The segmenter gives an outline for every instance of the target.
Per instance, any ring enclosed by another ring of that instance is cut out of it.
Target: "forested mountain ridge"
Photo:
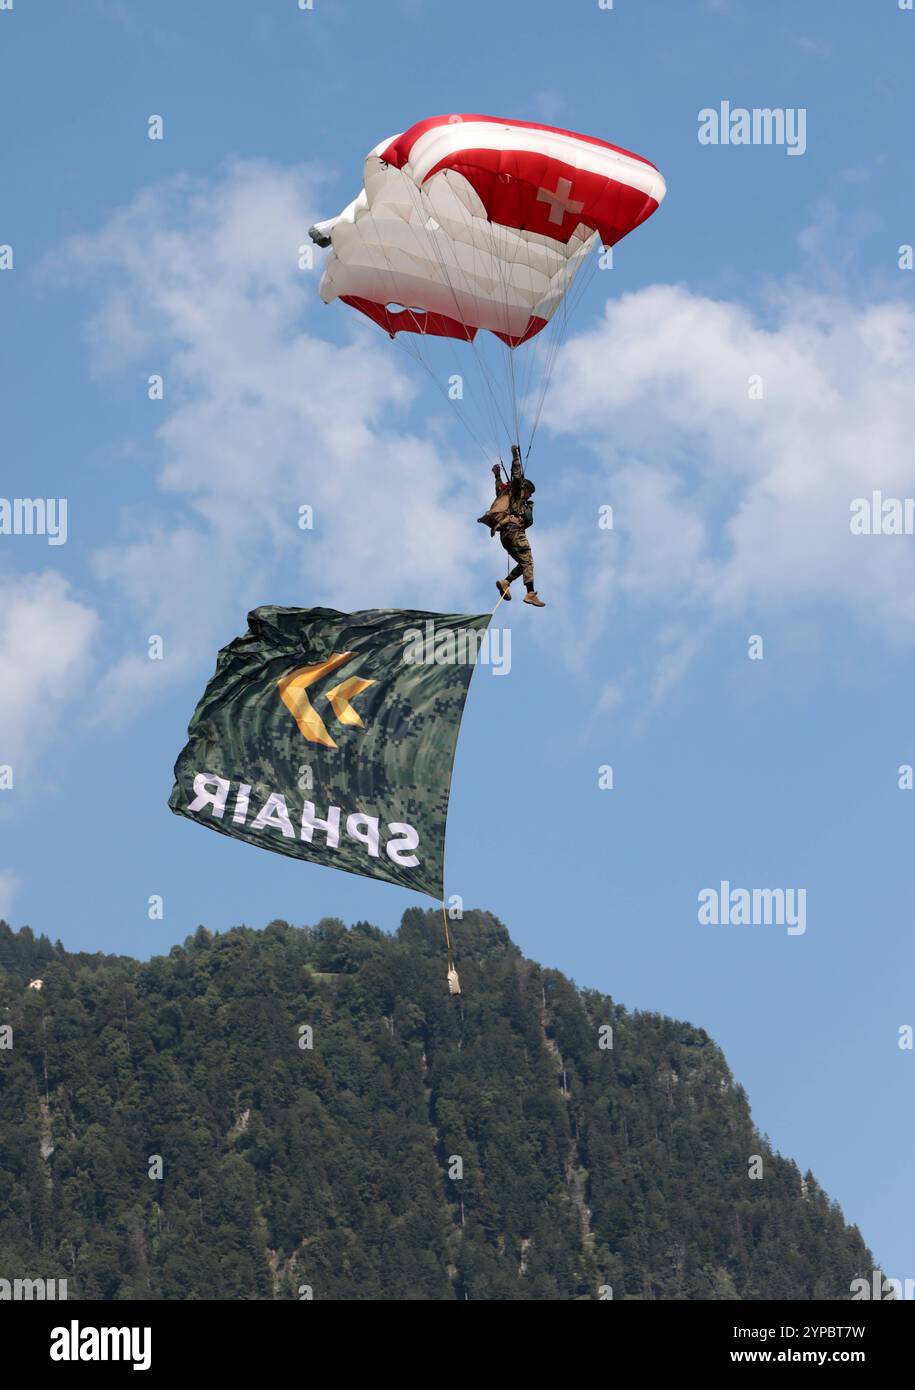
[[[349,930],[335,920],[299,930],[283,923],[215,935],[202,928],[182,946],[149,961],[67,953],[60,944],[0,925],[0,1277],[66,1278],[71,1299],[290,1299],[443,1300],[614,1299],[848,1299],[853,1278],[870,1276],[875,1260],[817,1184],[761,1138],[719,1049],[702,1030],[651,1013],[634,1013],[522,957],[503,926],[487,913],[468,913],[456,931],[463,996],[452,998],[445,988],[440,914],[410,910],[395,937],[362,922]],[[761,1157],[762,1178],[749,1177],[752,1156]]]

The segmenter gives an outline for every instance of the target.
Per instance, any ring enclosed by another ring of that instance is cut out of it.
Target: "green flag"
[[[217,667],[189,724],[188,741],[177,761],[170,809],[219,832],[280,853],[386,881],[442,899],[445,831],[452,767],[461,717],[474,665],[488,641],[489,615],[447,615],[409,610],[372,610],[347,614],[328,609],[261,607],[248,614],[249,631],[219,652]]]

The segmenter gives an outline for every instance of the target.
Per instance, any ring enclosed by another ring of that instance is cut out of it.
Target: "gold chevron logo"
[[[337,747],[336,742],[328,731],[322,718],[312,704],[307,693],[308,689],[324,676],[329,674],[350,660],[354,653],[346,652],[340,654],[334,653],[322,663],[299,667],[277,681],[280,697],[293,716],[303,737],[327,747]],[[365,723],[349,701],[376,682],[351,676],[325,693],[338,722],[346,726],[363,728]]]

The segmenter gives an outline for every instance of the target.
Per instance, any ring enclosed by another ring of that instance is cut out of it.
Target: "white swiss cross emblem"
[[[582,213],[584,203],[572,200],[569,196],[572,190],[572,181],[566,178],[559,178],[555,190],[551,191],[545,188],[538,188],[536,200],[550,204],[549,222],[561,226],[566,215]]]

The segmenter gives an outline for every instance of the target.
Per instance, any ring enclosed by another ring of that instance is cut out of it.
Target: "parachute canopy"
[[[602,140],[549,126],[476,115],[450,115],[425,120],[377,146],[365,160],[363,192],[339,215],[310,229],[317,244],[333,246],[319,289],[326,303],[338,298],[369,316],[392,335],[402,331],[472,341],[480,329],[490,330],[512,349],[534,336],[550,321],[597,238],[611,247],[655,212],[666,192],[663,177],[651,162]]]
[[[490,615],[446,615],[410,610],[371,610],[347,614],[328,609],[261,607],[248,614],[249,631],[220,651],[216,669],[191,719],[187,744],[177,760],[170,809],[219,832],[280,853],[397,884],[439,898],[443,898],[444,841],[452,766],[465,698]]]

